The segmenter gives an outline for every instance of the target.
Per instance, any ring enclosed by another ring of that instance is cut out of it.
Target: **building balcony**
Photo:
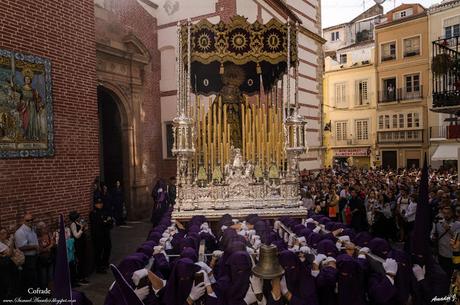
[[[439,139],[443,140],[452,139],[459,139],[460,137],[460,125],[450,125],[446,126],[434,126],[430,127],[430,139]]]
[[[386,90],[382,91],[379,91],[379,104],[392,103],[407,102],[419,100],[423,99],[424,95],[423,94],[423,86],[416,87],[404,88],[399,88],[395,90],[391,91]]]
[[[436,40],[432,42],[433,50],[432,66],[433,106],[432,111],[453,114],[460,110],[460,63],[459,40],[459,36]]]
[[[387,131],[379,131],[377,134],[377,140],[379,144],[383,144],[406,143],[423,143],[423,128],[418,130],[409,130]]]

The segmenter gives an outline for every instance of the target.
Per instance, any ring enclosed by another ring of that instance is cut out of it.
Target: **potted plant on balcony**
[[[432,64],[432,70],[435,75],[441,75],[446,74],[449,70],[449,69],[452,64],[452,59],[450,55],[444,53],[436,55],[433,59]]]

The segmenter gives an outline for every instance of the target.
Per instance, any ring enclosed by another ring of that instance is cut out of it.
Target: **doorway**
[[[99,158],[100,162],[100,180],[104,183],[111,189],[115,186],[116,181],[119,180],[122,186],[124,185],[123,159],[122,138],[122,123],[120,111],[115,98],[117,98],[115,94],[109,90],[99,85],[98,90],[98,108],[99,118],[100,154]]]
[[[382,151],[382,168],[385,169],[389,168],[392,169],[397,169],[397,152],[395,151]]]

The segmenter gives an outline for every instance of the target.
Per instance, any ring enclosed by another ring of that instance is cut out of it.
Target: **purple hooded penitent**
[[[364,295],[365,289],[363,273],[359,264],[355,259],[350,256],[346,254],[342,254],[337,257],[338,283],[338,305],[362,305],[366,304]]]
[[[289,304],[294,305],[318,305],[318,300],[316,292],[315,280],[311,275],[309,270],[301,263],[297,255],[290,251],[286,250],[279,253],[279,262],[285,271],[284,275],[286,280],[288,290],[292,293],[292,298]]]
[[[319,242],[323,239],[321,235],[318,233],[312,232],[308,238],[307,241],[308,246],[316,249],[317,246]]]
[[[163,302],[166,305],[183,305],[190,293],[194,281],[194,277],[195,273],[199,271],[200,267],[194,264],[194,262],[188,258],[181,258],[176,262],[166,285],[164,289]]]
[[[360,247],[368,247],[368,245],[370,241],[373,238],[371,234],[368,232],[363,231],[355,235],[354,239],[350,237],[353,243]]]
[[[67,256],[67,252],[64,223],[63,217],[62,213],[59,217],[59,239],[57,249],[54,286],[53,295],[56,299],[71,300],[72,295],[72,291],[70,277],[69,265]],[[63,304],[71,304],[70,300],[69,302],[60,303]]]
[[[338,250],[334,242],[328,239],[323,239],[325,240],[322,240],[318,243],[316,248],[318,253],[323,254],[327,256],[330,256],[335,258],[338,254]]]
[[[198,260],[198,256],[196,250],[190,247],[185,247],[180,254],[180,258],[188,258],[192,260],[193,262],[197,262]]]
[[[386,259],[391,250],[391,246],[390,245],[385,239],[379,238],[374,238],[369,242],[368,246],[372,253],[384,259]]]
[[[109,293],[109,298],[112,294],[112,299],[116,299],[116,304],[131,305],[143,305],[143,302],[140,300],[126,280],[126,279],[122,274],[117,268],[117,267],[112,264],[110,266],[116,282]],[[107,304],[107,298],[106,301]]]
[[[252,264],[249,254],[245,251],[237,251],[229,257],[225,265],[225,269],[227,269],[224,276],[219,279],[216,286],[216,292],[218,297],[224,305],[246,305],[244,298],[249,288]]]

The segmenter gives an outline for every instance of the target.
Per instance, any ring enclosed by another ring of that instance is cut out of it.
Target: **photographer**
[[[456,233],[460,233],[460,222],[456,221],[453,217],[454,213],[452,207],[449,205],[445,205],[441,210],[441,216],[443,217],[438,220],[440,221],[435,221],[432,231],[432,238],[437,246],[437,250],[438,260],[439,264],[449,277],[452,275],[453,269],[452,257],[453,253],[452,248],[450,242],[452,238],[454,238]]]

